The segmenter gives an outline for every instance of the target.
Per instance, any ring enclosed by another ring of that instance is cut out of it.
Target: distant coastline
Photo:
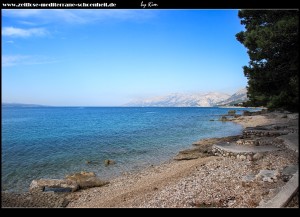
[[[2,103],[2,107],[54,107],[52,106],[47,105],[31,104],[15,103],[14,103]]]
[[[266,107],[251,107],[237,106],[218,106],[218,108],[228,108],[237,109],[242,108],[257,109],[266,109]]]
[[[186,108],[227,108],[237,109],[241,108],[258,109],[267,109],[264,107],[252,107],[234,106],[229,106],[231,105],[225,106],[227,105],[221,106],[67,106],[69,105],[63,106],[54,106],[48,105],[34,104],[16,103],[2,103],[2,107],[76,107],[80,108],[91,107],[118,107],[127,108],[125,107],[131,108],[135,107],[140,108],[173,108],[171,107],[177,108],[181,108],[179,107]]]

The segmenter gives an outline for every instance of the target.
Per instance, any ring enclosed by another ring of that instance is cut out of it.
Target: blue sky
[[[124,104],[135,99],[173,93],[191,93],[215,91],[233,93],[247,85],[247,80],[243,74],[242,66],[248,64],[249,59],[245,48],[235,38],[235,34],[244,29],[237,15],[238,10],[105,10],[72,10],[68,9],[24,10],[2,10],[2,102],[31,103],[48,105],[91,106],[115,106]]]

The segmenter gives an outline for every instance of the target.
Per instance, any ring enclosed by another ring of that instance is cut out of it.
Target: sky
[[[125,104],[132,100],[175,93],[188,93],[221,92],[232,94],[247,85],[247,80],[244,76],[242,67],[248,64],[249,60],[245,47],[236,40],[235,34],[245,29],[238,18],[238,10],[115,10],[103,9],[99,10],[53,9],[8,9],[2,11],[2,102],[11,103],[23,103],[62,106],[116,106]]]

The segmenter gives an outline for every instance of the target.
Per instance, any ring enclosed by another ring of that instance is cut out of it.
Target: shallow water
[[[2,107],[2,190],[21,191],[27,191],[32,179],[47,178],[62,178],[67,174],[82,171],[93,171],[101,178],[108,179],[126,172],[144,168],[152,164],[155,165],[163,162],[171,158],[180,150],[190,148],[192,143],[202,138],[227,136],[241,134],[242,126],[230,122],[210,121],[215,120],[232,109],[224,108],[138,108],[114,107],[17,107],[8,108]],[[113,159],[117,164],[107,166],[103,165],[105,159]],[[245,109],[239,107],[238,113]]]

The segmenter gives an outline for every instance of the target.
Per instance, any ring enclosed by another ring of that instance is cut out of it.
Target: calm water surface
[[[108,179],[129,171],[139,170],[152,164],[155,165],[171,159],[180,150],[192,147],[192,143],[202,138],[227,136],[240,134],[242,130],[241,126],[230,122],[210,121],[217,120],[220,116],[228,112],[229,108],[148,108],[100,107],[2,107],[2,190],[19,191],[27,191],[32,179],[47,178],[62,178],[67,174],[83,171],[93,171],[100,177]],[[105,159],[113,159],[117,164],[106,167],[103,163]],[[238,113],[245,109],[239,108]],[[91,165],[85,162],[92,161]]]

